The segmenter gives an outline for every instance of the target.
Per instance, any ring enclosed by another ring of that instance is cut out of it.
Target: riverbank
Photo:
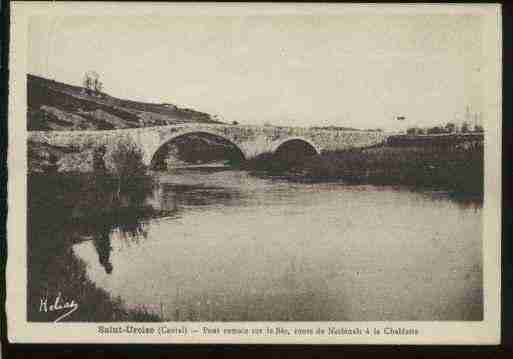
[[[86,264],[73,254],[73,245],[92,238],[99,260],[106,272],[112,271],[110,260],[111,245],[110,236],[113,231],[121,232],[129,241],[131,236],[138,235],[144,231],[139,220],[156,215],[152,209],[144,205],[144,198],[153,185],[147,178],[131,181],[131,187],[119,193],[117,182],[107,176],[52,174],[34,174],[28,176],[27,227],[28,290],[27,303],[29,321],[54,321],[61,313],[42,310],[41,303],[53,304],[58,296],[61,303],[73,300],[79,308],[62,321],[160,321],[158,315],[144,310],[144,308],[127,308],[120,298],[113,297],[90,281],[87,274]]]
[[[392,146],[382,145],[368,148],[331,152],[303,158],[300,162],[292,163],[280,160],[271,154],[266,154],[245,162],[241,167],[259,174],[264,173],[276,176],[286,176],[293,180],[320,182],[325,181],[343,181],[348,183],[382,185],[402,185],[409,186],[415,189],[431,189],[448,191],[455,195],[483,197],[483,145],[469,148],[452,146]]]

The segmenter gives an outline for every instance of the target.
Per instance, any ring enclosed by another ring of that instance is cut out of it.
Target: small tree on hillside
[[[455,124],[450,122],[446,124],[445,128],[446,132],[451,133],[455,132],[456,128]]]
[[[419,130],[415,127],[411,127],[407,129],[406,132],[409,135],[416,135],[418,131]]]
[[[98,73],[94,71],[89,71],[85,73],[83,83],[84,90],[87,94],[92,95],[99,95],[101,92],[103,88],[103,84],[100,80],[100,77]]]
[[[444,129],[442,127],[438,126],[434,126],[434,127],[428,129],[427,132],[429,134],[440,134],[444,133]]]
[[[468,127],[470,127],[468,122],[463,122],[461,127],[461,131],[462,133],[466,133],[469,132],[470,128]]]

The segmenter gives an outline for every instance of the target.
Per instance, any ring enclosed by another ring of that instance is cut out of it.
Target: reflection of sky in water
[[[255,178],[241,171],[205,173],[185,171],[181,174],[162,175],[162,185],[148,201],[160,206],[178,209],[177,217],[149,220],[144,227],[146,238],[125,236],[118,231],[111,232],[110,275],[100,264],[95,246],[90,240],[74,246],[74,253],[88,264],[86,273],[100,287],[129,304],[163,305],[166,317],[171,320],[441,320],[481,319],[481,209],[463,206],[442,197],[370,186],[345,186],[337,184],[293,184]]]

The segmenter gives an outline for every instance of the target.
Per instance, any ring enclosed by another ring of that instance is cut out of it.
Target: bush
[[[434,126],[436,127],[429,128],[427,131],[428,134],[441,134],[445,133],[445,129],[439,126]]]
[[[144,164],[142,151],[131,141],[125,139],[118,142],[111,154],[113,168],[113,172],[118,179],[130,177],[142,177],[146,175],[146,165]]]
[[[110,174],[106,176],[102,176],[100,172],[99,174],[98,180],[105,179],[112,176],[117,185],[118,198],[122,192],[138,193],[142,189],[149,185],[151,186],[152,180],[147,171],[147,166],[144,164],[142,151],[132,142],[128,139],[124,139],[117,143],[110,155],[111,166],[110,167]]]
[[[344,181],[350,183],[365,183],[377,185],[404,185],[420,189],[427,189],[446,190],[459,195],[483,196],[483,146],[475,146],[468,149],[451,146],[430,146],[420,144],[408,147],[378,146],[370,148],[358,148],[328,152],[306,158],[296,167],[287,166],[272,154],[266,154],[245,162],[243,168],[258,171],[266,171],[270,175],[288,176],[293,175],[295,170],[297,180],[320,181]]]

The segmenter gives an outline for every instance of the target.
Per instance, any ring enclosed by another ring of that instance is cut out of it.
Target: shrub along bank
[[[393,147],[384,145],[370,148],[331,152],[304,158],[300,161],[290,163],[276,158],[271,154],[265,154],[243,164],[243,168],[256,172],[289,177],[296,180],[315,181],[344,181],[350,183],[356,183],[380,185],[404,185],[420,189],[427,189],[446,190],[457,194],[477,196],[483,196],[483,146],[475,146],[470,148],[450,146],[423,146]]]

